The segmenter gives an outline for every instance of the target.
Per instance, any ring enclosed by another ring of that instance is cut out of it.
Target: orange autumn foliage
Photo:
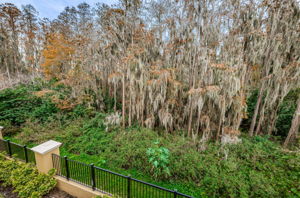
[[[75,48],[71,41],[67,39],[61,34],[54,33],[52,34],[47,35],[47,43],[42,53],[42,55],[44,59],[43,63],[41,64],[42,70],[46,78],[50,79],[55,77],[60,79],[66,70],[66,66],[70,66],[70,63],[72,59],[72,56],[75,52]]]

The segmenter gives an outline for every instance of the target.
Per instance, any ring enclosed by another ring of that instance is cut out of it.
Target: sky
[[[66,6],[76,6],[84,1],[92,6],[96,3],[104,3],[109,5],[116,4],[118,0],[0,0],[0,3],[11,3],[15,4],[18,8],[21,8],[21,5],[32,4],[39,13],[39,17],[43,18],[44,17],[48,17],[46,18],[52,19],[56,18],[61,11],[63,11]]]

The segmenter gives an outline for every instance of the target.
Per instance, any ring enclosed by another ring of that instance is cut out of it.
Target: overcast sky
[[[16,5],[17,7],[21,8],[21,4],[22,5],[30,4],[34,6],[37,11],[38,11],[41,18],[46,17],[52,19],[56,18],[61,11],[67,6],[76,6],[80,3],[85,2],[93,6],[97,2],[109,4],[109,5],[118,3],[117,2],[117,0],[0,0],[0,3],[12,3]]]

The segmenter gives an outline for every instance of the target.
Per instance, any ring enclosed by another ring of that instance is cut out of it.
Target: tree
[[[63,35],[56,33],[50,33],[47,37],[47,43],[43,51],[43,59],[42,68],[45,75],[48,79],[54,78],[63,79],[65,76],[68,70],[72,68],[72,56],[74,52],[75,51],[71,42],[65,39]]]
[[[292,140],[297,137],[298,133],[299,133],[300,121],[300,98],[299,96],[297,103],[297,107],[294,114],[292,122],[291,127],[287,136],[284,142],[283,146],[285,147],[289,146],[288,145],[291,141]]]
[[[27,67],[35,68],[37,67],[38,59],[38,51],[36,47],[37,43],[36,44],[37,37],[36,39],[38,28],[37,20],[37,15],[38,13],[33,6],[29,4],[29,5],[22,6],[22,30],[25,35],[24,41],[25,51],[25,62]]]
[[[22,21],[17,16],[11,17],[5,8],[1,17],[1,61],[11,74],[16,72],[11,68],[23,68],[22,57],[27,67],[41,67],[47,78],[57,77],[72,87],[72,96],[80,98],[88,92],[93,92],[94,103],[100,108],[103,93],[114,98],[113,111],[122,111],[122,119],[123,127],[130,126],[135,122],[150,128],[161,127],[169,134],[180,130],[184,131],[184,135],[192,138],[199,149],[203,149],[207,141],[214,140],[218,141],[224,137],[240,135],[240,124],[246,116],[247,107],[246,99],[254,90],[258,90],[257,100],[249,130],[249,135],[272,134],[276,129],[277,112],[285,96],[294,88],[299,86],[300,79],[299,54],[299,18],[300,14],[299,5],[296,0],[283,0],[258,1],[200,0],[156,1],[121,0],[117,5],[111,6],[99,4],[94,8],[84,2],[75,7],[66,7],[55,20],[38,20],[34,8],[28,6],[21,11]],[[13,37],[13,29],[18,38],[15,43]],[[116,108],[119,101],[122,105],[122,109]],[[16,60],[18,67],[14,63],[14,57],[20,57]],[[18,46],[18,50],[14,51],[14,46]],[[34,61],[29,61],[33,55]],[[13,53],[4,53],[9,50]],[[26,42],[20,42],[21,38]]]
[[[10,3],[3,3],[5,4],[0,4],[0,19],[1,25],[0,23],[2,42],[1,49],[2,47],[5,53],[6,54],[2,54],[2,60],[4,63],[6,67],[6,72],[7,74],[9,79],[11,79],[11,74],[17,73],[21,72],[19,70],[21,69],[20,60],[21,59],[19,51],[19,43],[18,39],[20,28],[19,24],[21,13],[21,11],[14,5]]]

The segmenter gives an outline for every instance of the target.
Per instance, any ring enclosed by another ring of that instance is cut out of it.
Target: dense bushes
[[[14,89],[6,89],[0,92],[0,121],[5,121],[9,123],[14,126],[19,126],[28,120],[40,122],[44,122],[48,120],[58,112],[58,109],[52,101],[48,98],[44,98],[33,95],[33,91],[38,89],[37,85],[21,85]]]
[[[299,186],[300,176],[300,157],[298,152],[284,152],[279,145],[271,141],[266,137],[242,138],[242,143],[235,145],[227,146],[223,146],[213,143],[208,144],[207,149],[203,151],[197,151],[196,147],[191,140],[176,134],[163,136],[152,130],[141,128],[134,128],[123,130],[119,128],[110,131],[106,131],[103,122],[104,114],[99,114],[96,118],[91,120],[81,119],[71,122],[65,127],[55,127],[55,124],[49,123],[44,127],[33,125],[29,125],[27,130],[31,129],[33,134],[28,136],[23,132],[19,135],[24,134],[20,137],[24,140],[31,138],[30,142],[38,142],[46,136],[48,139],[53,138],[64,143],[62,150],[64,155],[68,155],[73,159],[88,163],[94,163],[99,166],[125,174],[132,174],[136,177],[151,182],[156,179],[157,184],[173,189],[176,188],[178,191],[198,197],[202,196],[215,197],[234,197],[297,197],[300,192]],[[150,148],[155,149],[164,148],[168,149],[168,160],[167,167],[171,174],[166,174],[160,169],[154,169],[153,163],[149,160],[151,156],[146,154]],[[159,142],[156,146],[153,142]]]
[[[0,92],[0,120],[6,120],[10,121],[14,125],[19,125],[23,123],[28,119],[33,118],[31,119],[36,119],[41,121],[45,121],[52,115],[57,112],[57,109],[53,103],[48,99],[43,99],[36,97],[30,93],[27,87],[23,86],[19,86],[18,88],[14,89],[7,89]]]
[[[296,197],[300,195],[300,153],[289,153],[282,151],[280,145],[268,140],[268,137],[243,138],[242,143],[236,145],[224,146],[218,145],[214,143],[210,143],[205,151],[197,151],[195,146],[190,141],[183,137],[176,135],[169,135],[162,137],[152,130],[135,128],[122,131],[107,132],[99,127],[99,130],[93,130],[83,134],[84,137],[74,139],[71,144],[67,143],[70,139],[64,139],[69,146],[64,148],[74,149],[76,147],[82,149],[77,153],[84,153],[91,152],[91,145],[87,144],[87,140],[91,140],[94,154],[106,163],[97,163],[109,169],[122,170],[133,170],[138,171],[146,175],[153,175],[153,161],[149,161],[150,156],[146,153],[151,149],[165,148],[169,150],[168,155],[168,167],[170,174],[165,174],[158,166],[154,179],[168,183],[181,183],[181,186],[174,185],[180,191],[198,197],[202,196],[215,197]],[[89,163],[96,159],[94,155],[90,160]],[[160,143],[156,145],[152,143],[158,140]],[[84,159],[89,159],[86,155]]]
[[[203,190],[209,197],[240,197],[288,197],[299,196],[300,190],[299,186],[300,178],[300,155],[295,153],[285,153],[280,150],[280,146],[264,138],[257,137],[253,139],[243,138],[243,143],[241,144],[224,147],[211,143],[205,151],[197,152],[189,142],[178,136],[169,136],[171,137],[159,138],[162,146],[170,149],[170,161],[169,165],[170,173],[168,180],[186,183],[192,183],[199,187],[187,192],[198,197]],[[125,135],[116,137],[108,147],[103,154],[107,160],[108,166],[119,167],[130,169],[136,169],[151,175],[152,171],[152,165],[149,161],[145,153],[155,139],[155,132],[147,130],[134,130]]]
[[[300,158],[299,153],[289,153],[282,151],[280,146],[264,137],[244,138],[241,144],[226,146],[222,146],[215,143],[209,143],[206,150],[199,151],[193,141],[175,132],[171,134],[161,133],[148,129],[137,127],[123,129],[117,126],[107,126],[105,119],[107,118],[109,110],[102,111],[97,113],[83,104],[78,104],[68,110],[61,109],[51,100],[50,96],[40,97],[33,96],[33,91],[39,91],[48,86],[60,97],[64,98],[69,94],[67,89],[60,85],[56,86],[42,84],[38,86],[21,86],[13,90],[7,90],[0,92],[0,125],[4,125],[7,131],[15,131],[19,133],[14,137],[26,143],[39,143],[51,139],[55,139],[64,143],[62,150],[63,154],[84,162],[97,164],[96,165],[125,174],[129,174],[140,179],[155,183],[171,189],[176,188],[178,191],[198,197],[295,197],[300,196]],[[288,94],[278,112],[279,116],[277,122],[278,135],[284,136],[288,130],[294,106],[297,91]],[[255,93],[248,101],[250,119],[244,121],[244,125],[250,124],[251,112],[255,107]],[[19,129],[15,129],[15,125],[22,125]],[[106,99],[106,103],[113,103]]]
[[[13,187],[15,192],[17,192],[20,198],[39,198],[48,193],[50,190],[54,188],[56,184],[56,180],[52,177],[54,174],[54,170],[52,170],[47,174],[39,174],[36,168],[33,167],[29,164],[25,164],[21,162],[14,160],[7,160],[4,155],[0,154],[0,181],[2,181],[4,185]]]
[[[20,85],[13,89],[6,89],[0,92],[0,125],[5,127],[4,133],[7,135],[13,135],[18,132],[20,132],[20,125],[26,125],[25,122],[33,123],[37,124],[49,122],[55,122],[59,125],[66,124],[68,121],[93,114],[92,110],[84,106],[84,104],[73,101],[70,98],[70,88],[60,84],[56,84],[54,80],[48,82],[38,81],[33,84],[25,85]]]

